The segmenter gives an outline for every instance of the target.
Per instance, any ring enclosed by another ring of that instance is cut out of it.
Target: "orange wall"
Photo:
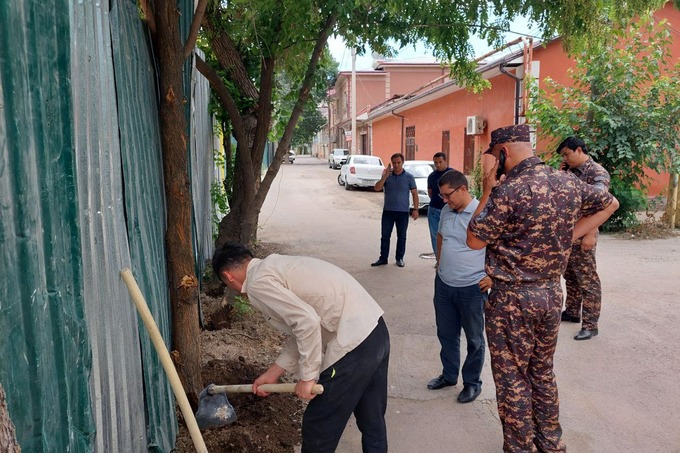
[[[390,156],[395,153],[401,152],[401,118],[394,116],[390,116],[385,119],[373,124],[372,131],[372,154],[381,158],[386,166],[390,160]]]
[[[415,139],[417,147],[416,160],[431,160],[434,153],[441,151],[442,131],[450,130],[450,148],[449,165],[454,168],[463,169],[463,145],[467,116],[479,115],[488,122],[484,134],[475,137],[475,151],[484,151],[490,141],[490,130],[514,123],[513,99],[514,95],[514,80],[504,75],[491,79],[492,88],[478,95],[462,90],[420,106],[398,113],[405,117],[404,127],[416,126]],[[373,122],[373,154],[384,158],[392,155],[382,151],[386,148],[400,150],[401,130],[401,120],[395,117]]]

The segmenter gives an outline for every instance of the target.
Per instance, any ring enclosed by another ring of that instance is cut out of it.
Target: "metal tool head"
[[[196,420],[198,425],[201,430],[222,427],[232,423],[237,419],[234,408],[228,401],[226,394],[222,393],[213,393],[212,390],[215,384],[211,384],[203,390],[199,396],[199,402],[198,409],[196,413]]]

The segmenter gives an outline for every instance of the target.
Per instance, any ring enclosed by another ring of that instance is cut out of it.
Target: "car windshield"
[[[418,178],[423,177],[428,177],[433,170],[431,166],[427,164],[420,164],[416,165],[405,165],[403,169],[414,176]]]
[[[382,166],[382,164],[379,158],[375,157],[357,157],[353,159],[353,163],[356,164],[364,164],[371,165]]]
[[[335,149],[334,151],[333,149],[333,154],[337,156],[347,155],[349,154],[349,150],[345,149]]]

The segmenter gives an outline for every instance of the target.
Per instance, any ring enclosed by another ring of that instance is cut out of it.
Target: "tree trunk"
[[[247,143],[238,142],[236,151],[237,157],[235,164],[232,196],[230,200],[230,211],[221,221],[215,247],[220,247],[226,242],[235,242],[245,244],[254,239],[257,216],[254,220],[250,212],[259,182],[260,175],[255,176],[249,156],[250,150],[254,141],[255,123],[253,118],[249,118],[244,121],[249,130],[238,135],[246,137]],[[250,215],[250,222],[245,220]]]
[[[275,73],[276,55],[263,55],[260,65],[260,85],[257,91],[246,70],[238,50],[227,31],[222,28],[219,8],[213,8],[204,18],[203,24],[210,36],[211,46],[219,63],[243,98],[258,101],[243,112],[239,110],[234,98],[214,69],[201,60],[197,60],[197,67],[208,79],[230,118],[238,144],[232,196],[230,200],[230,213],[221,220],[216,246],[220,248],[226,241],[247,243],[255,240],[260,210],[273,181],[290,146],[292,135],[305,103],[309,96],[319,59],[338,17],[336,13],[330,14],[319,32],[296,103],[274,157],[263,181],[261,177],[263,157],[269,129],[271,125],[273,84]],[[280,31],[281,20],[274,24],[273,32],[275,39]]]
[[[668,224],[671,229],[674,229],[680,222],[680,202],[678,202],[678,174],[670,174],[669,187],[666,202],[666,208],[661,220]]]
[[[5,394],[2,386],[0,383],[0,452],[7,453],[20,453],[21,451],[16,439],[14,426],[10,418],[6,402]]]
[[[160,112],[160,121],[163,155],[164,179],[167,208],[167,228],[165,237],[172,318],[172,357],[192,407],[197,408],[198,395],[202,389],[200,362],[201,356],[199,338],[200,328],[198,318],[198,281],[195,275],[191,222],[191,196],[188,172],[188,156],[184,105],[186,101],[183,94],[183,46],[180,38],[179,13],[175,1],[157,1],[156,6],[157,33],[153,36],[159,67],[159,80],[161,97]]]

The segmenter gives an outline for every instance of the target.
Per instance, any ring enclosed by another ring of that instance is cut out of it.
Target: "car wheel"
[[[350,184],[345,180],[344,182],[345,190],[349,191],[351,188]]]
[[[337,178],[337,181],[340,186],[344,186],[345,185],[344,180],[343,180],[341,175],[339,174]]]

